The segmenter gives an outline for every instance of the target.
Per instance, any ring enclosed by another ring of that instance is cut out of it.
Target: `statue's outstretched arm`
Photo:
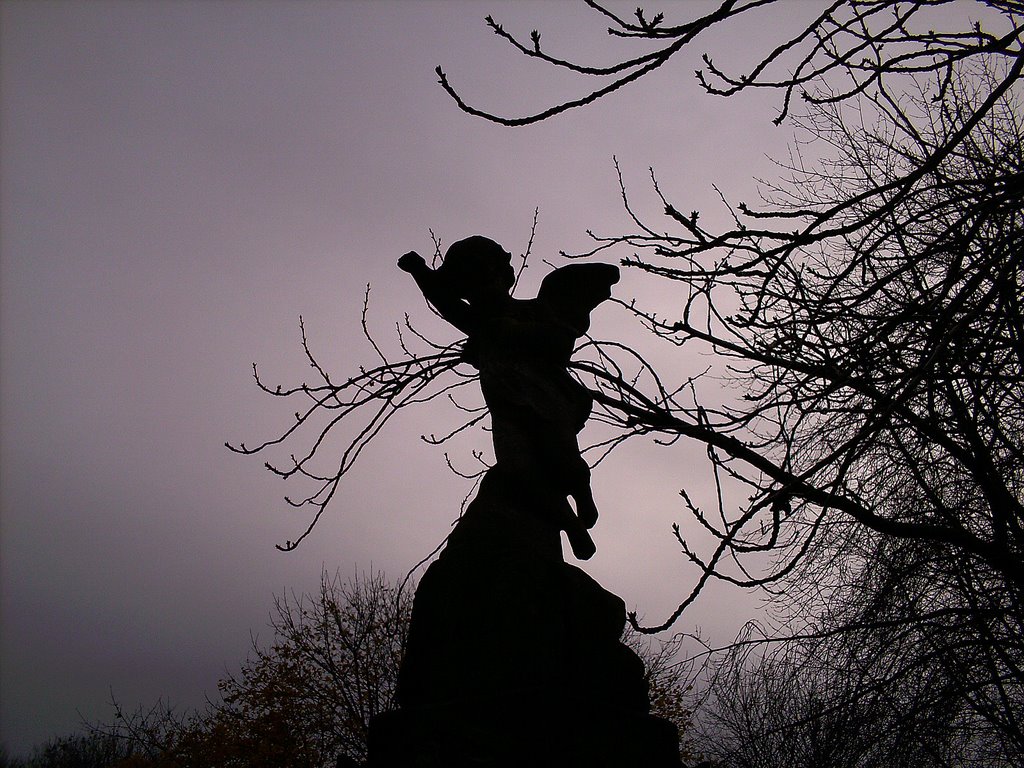
[[[471,319],[469,305],[448,289],[435,270],[431,269],[417,252],[409,252],[401,257],[398,262],[399,268],[412,275],[425,298],[445,320],[467,335],[471,333],[473,324]]]

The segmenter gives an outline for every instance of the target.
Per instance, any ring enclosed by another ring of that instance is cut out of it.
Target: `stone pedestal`
[[[399,710],[375,718],[370,732],[370,768],[402,768],[552,765],[586,768],[674,768],[679,767],[677,730],[671,723],[651,716],[642,660],[619,640],[626,618],[623,600],[604,589],[583,571],[562,561],[558,528],[542,502],[496,469],[491,470],[438,560],[425,573],[416,594],[408,643],[399,681]]]
[[[512,707],[494,700],[471,702],[428,710],[399,710],[376,717],[371,728],[369,768],[516,768],[548,766],[563,768],[679,768],[678,739],[674,725],[662,719],[623,710],[595,708],[581,699],[550,700],[545,691],[533,691],[529,707]]]

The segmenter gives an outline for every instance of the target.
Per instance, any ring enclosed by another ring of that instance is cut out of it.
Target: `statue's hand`
[[[398,267],[403,271],[410,273],[423,269],[426,265],[425,260],[414,250],[403,255],[398,262]]]

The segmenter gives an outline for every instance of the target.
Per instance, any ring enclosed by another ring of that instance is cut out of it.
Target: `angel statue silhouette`
[[[412,276],[426,299],[446,321],[467,335],[462,358],[478,370],[483,398],[490,413],[495,465],[489,472],[498,472],[543,509],[566,534],[574,554],[578,559],[587,559],[596,551],[588,530],[597,522],[598,512],[590,485],[590,469],[581,455],[577,437],[591,413],[593,399],[587,389],[569,374],[568,367],[576,340],[588,332],[591,312],[611,295],[610,290],[620,277],[617,266],[597,263],[572,264],[555,269],[543,279],[536,299],[522,300],[510,296],[515,279],[510,254],[497,243],[480,235],[453,243],[437,269],[431,269],[420,255],[413,251],[402,256],[397,265]]]

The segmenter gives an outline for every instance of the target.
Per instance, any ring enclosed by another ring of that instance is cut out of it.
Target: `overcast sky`
[[[2,425],[0,539],[0,740],[13,752],[109,715],[110,691],[129,709],[164,698],[182,707],[197,706],[247,654],[251,630],[263,636],[274,593],[315,590],[322,567],[349,574],[378,568],[399,579],[443,539],[469,486],[446,469],[443,452],[418,440],[455,424],[459,413],[442,408],[406,412],[364,455],[314,534],[294,553],[273,549],[302,531],[308,519],[283,504],[284,485],[262,470],[262,460],[228,453],[225,440],[256,442],[289,422],[294,407],[261,395],[250,380],[254,360],[272,383],[297,383],[309,377],[299,343],[298,316],[303,315],[313,346],[340,376],[374,360],[358,329],[364,289],[372,283],[369,324],[385,343],[405,310],[440,338],[455,338],[431,317],[412,282],[394,264],[408,249],[431,253],[431,229],[446,243],[478,232],[522,253],[535,207],[541,209],[532,265],[521,289],[529,296],[559,251],[586,249],[588,227],[604,234],[628,230],[611,159],[616,155],[641,212],[656,220],[659,208],[647,182],[649,165],[682,210],[716,208],[715,182],[736,201],[754,199],[751,178],[774,173],[765,155],[781,155],[789,138],[767,101],[714,99],[701,93],[692,75],[704,50],[737,65],[768,45],[775,17],[764,14],[697,43],[692,54],[598,104],[531,128],[502,128],[462,114],[435,83],[438,63],[471,100],[501,112],[533,111],[586,86],[521,60],[483,25],[487,13],[522,35],[538,27],[548,48],[589,62],[608,63],[617,49],[601,17],[572,2],[103,2],[8,2],[1,4],[0,372]],[[595,471],[594,488],[603,515],[594,533],[599,552],[584,568],[650,620],[663,620],[694,581],[671,536],[671,523],[686,520],[677,492],[708,490],[699,445],[652,448],[650,442],[625,448]],[[753,602],[723,590],[711,592],[677,627],[726,638],[752,613]],[[628,274],[615,292],[678,310],[677,288]],[[624,311],[608,304],[598,311],[597,333],[632,340]],[[671,377],[684,377],[707,363],[706,359],[665,355]],[[472,466],[472,440],[449,448],[456,465]],[[670,20],[698,3],[667,4]]]

